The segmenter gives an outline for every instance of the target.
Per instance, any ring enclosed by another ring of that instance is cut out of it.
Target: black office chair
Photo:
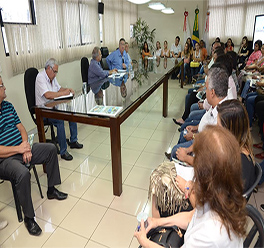
[[[107,47],[101,47],[100,50],[101,50],[102,58],[106,58],[109,54],[109,51]]]
[[[90,90],[90,86],[88,84],[88,73],[89,65],[89,61],[87,57],[82,57],[81,62],[81,72],[82,80],[83,84],[86,83],[86,86],[87,92],[83,92],[85,93],[88,93]]]
[[[255,163],[255,170],[256,180],[252,186],[243,194],[243,197],[245,197],[247,201],[248,201],[254,189],[258,184],[262,176],[262,171],[261,166],[257,163]]]
[[[256,208],[249,204],[247,204],[246,207],[247,214],[249,218],[253,221],[253,225],[250,230],[245,239],[243,245],[243,247],[264,247],[264,221],[262,216]],[[256,243],[255,241],[256,239]]]
[[[36,125],[35,110],[34,106],[36,105],[35,94],[35,81],[38,74],[38,70],[35,68],[30,68],[28,69],[27,69],[24,75],[24,87],[27,101],[28,109],[32,118],[32,119]],[[46,142],[49,142],[54,143],[57,149],[57,153],[59,154],[60,152],[59,148],[57,144],[54,130],[54,126],[49,122],[46,120],[44,120],[44,126],[46,126],[50,127],[51,133],[51,140],[47,139]],[[44,132],[47,132],[48,128],[47,130]]]
[[[100,62],[101,66],[102,66],[103,70],[109,70],[109,67],[106,61],[106,58],[102,58]]]

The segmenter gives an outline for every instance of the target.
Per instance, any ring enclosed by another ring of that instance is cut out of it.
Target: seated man
[[[93,51],[92,52],[92,58],[88,71],[88,83],[89,85],[99,81],[100,80],[106,78],[110,75],[118,71],[116,70],[118,69],[109,70],[111,71],[105,70],[104,71],[100,63],[102,56],[101,52],[99,47],[94,47]]]
[[[59,191],[53,186],[61,183],[59,167],[58,163],[57,150],[53,143],[37,143],[32,145],[32,150],[28,142],[28,138],[27,133],[18,116],[12,104],[4,100],[6,97],[5,91],[6,89],[0,76],[0,113],[1,111],[0,120],[0,175],[15,180],[19,201],[22,207],[24,215],[24,223],[29,233],[36,236],[40,235],[42,231],[34,219],[34,210],[31,197],[31,186],[30,179],[31,175],[25,164],[29,163],[32,164],[45,164],[47,173],[48,185],[47,198],[52,199],[63,200],[67,198],[68,195]]]
[[[71,88],[64,88],[59,85],[56,79],[56,76],[58,72],[58,65],[55,59],[51,58],[46,62],[45,69],[37,75],[35,89],[36,105],[43,105],[47,102],[57,97],[67,95],[74,92]],[[72,155],[67,152],[67,146],[65,130],[64,125],[64,120],[50,119],[49,120],[57,129],[58,142],[60,147],[60,152],[61,158],[69,161],[73,159]],[[69,122],[70,130],[70,144],[69,142],[70,148],[82,149],[83,145],[78,143],[77,138],[77,124],[73,122]]]
[[[129,67],[129,62],[127,54],[125,50],[125,39],[123,38],[121,38],[119,42],[119,49],[116,50],[109,55],[107,56],[106,60],[108,65],[110,69],[111,70],[115,68],[116,68],[119,70],[127,70]]]
[[[180,43],[179,45],[180,39],[180,38],[178,35],[175,39],[175,44],[173,43],[170,50],[171,52],[171,56],[175,58],[179,58],[182,50]]]
[[[184,137],[184,132],[181,133],[179,140],[178,145],[174,146],[171,152],[171,159],[176,157],[176,152],[179,147],[183,147],[187,148],[191,146],[196,133],[200,132],[204,129],[206,125],[210,124],[211,125],[215,125],[217,122],[217,116],[218,114],[216,106],[223,101],[227,100],[228,84],[228,75],[226,70],[216,64],[212,66],[210,70],[206,82],[206,95],[208,102],[211,106],[206,112],[203,116],[200,122],[197,126],[190,126],[192,125],[186,127],[187,133]]]

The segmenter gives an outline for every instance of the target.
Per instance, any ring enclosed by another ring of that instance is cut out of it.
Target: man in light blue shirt
[[[111,71],[105,70],[104,71],[100,63],[102,55],[99,47],[94,47],[94,48],[92,52],[92,58],[88,71],[88,83],[89,85],[99,81],[100,80],[101,80],[118,71],[116,70],[118,69],[109,70]]]
[[[116,50],[109,55],[107,56],[106,60],[109,67],[111,69],[117,68],[119,70],[127,70],[129,67],[129,62],[127,54],[125,50],[125,39],[123,38],[121,38],[119,42],[119,49]]]

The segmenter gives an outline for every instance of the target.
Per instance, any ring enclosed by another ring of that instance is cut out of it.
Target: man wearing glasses
[[[36,105],[43,105],[47,102],[57,97],[69,95],[70,93],[74,94],[74,90],[70,88],[64,88],[59,85],[56,76],[58,72],[58,64],[55,59],[51,58],[46,62],[45,69],[37,75],[35,89]],[[58,141],[60,148],[60,152],[61,158],[69,161],[73,159],[72,155],[68,153],[67,148],[66,136],[65,131],[64,122],[63,120],[49,119],[49,122],[53,124],[57,129],[57,133]],[[77,124],[73,122],[69,122],[70,132],[70,141],[69,146],[73,149],[81,149],[84,145],[78,143],[77,138]]]
[[[46,167],[48,183],[47,198],[50,199],[64,200],[67,198],[67,194],[61,192],[54,187],[56,185],[61,184],[60,174],[58,161],[57,150],[53,143],[36,143],[31,147],[28,141],[28,135],[18,116],[16,111],[11,103],[4,100],[6,98],[5,87],[0,75],[0,176],[7,177],[14,180],[20,204],[24,214],[24,223],[28,231],[31,235],[38,236],[43,232],[34,219],[34,210],[31,195],[31,183],[30,181],[31,175],[28,169],[25,165],[28,164],[46,164]],[[0,223],[0,229],[6,226],[8,222],[4,221]]]

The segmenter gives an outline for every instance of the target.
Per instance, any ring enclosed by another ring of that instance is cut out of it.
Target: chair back
[[[255,171],[256,179],[254,183],[243,195],[243,197],[245,197],[247,201],[248,201],[254,189],[258,184],[262,176],[262,171],[261,166],[257,163],[255,163]]]
[[[100,50],[101,50],[102,58],[106,58],[109,54],[109,51],[107,47],[101,47]]]
[[[109,70],[109,68],[108,64],[106,60],[106,58],[102,58],[100,62],[101,66],[102,66],[103,70]]]
[[[244,247],[264,247],[264,221],[262,216],[256,208],[249,204],[247,204],[246,207],[247,214],[249,218],[253,221],[253,225],[247,235],[244,241],[243,246]],[[256,235],[256,239],[255,237]]]
[[[88,83],[88,73],[89,65],[89,61],[87,57],[82,57],[81,62],[81,71],[82,81],[83,83],[86,82]]]
[[[35,111],[34,106],[36,105],[35,96],[35,84],[36,78],[38,74],[39,73],[37,69],[32,67],[32,68],[27,69],[24,75],[24,86],[26,97],[28,108],[28,109],[35,124],[36,124],[36,120],[34,115],[35,113]]]

